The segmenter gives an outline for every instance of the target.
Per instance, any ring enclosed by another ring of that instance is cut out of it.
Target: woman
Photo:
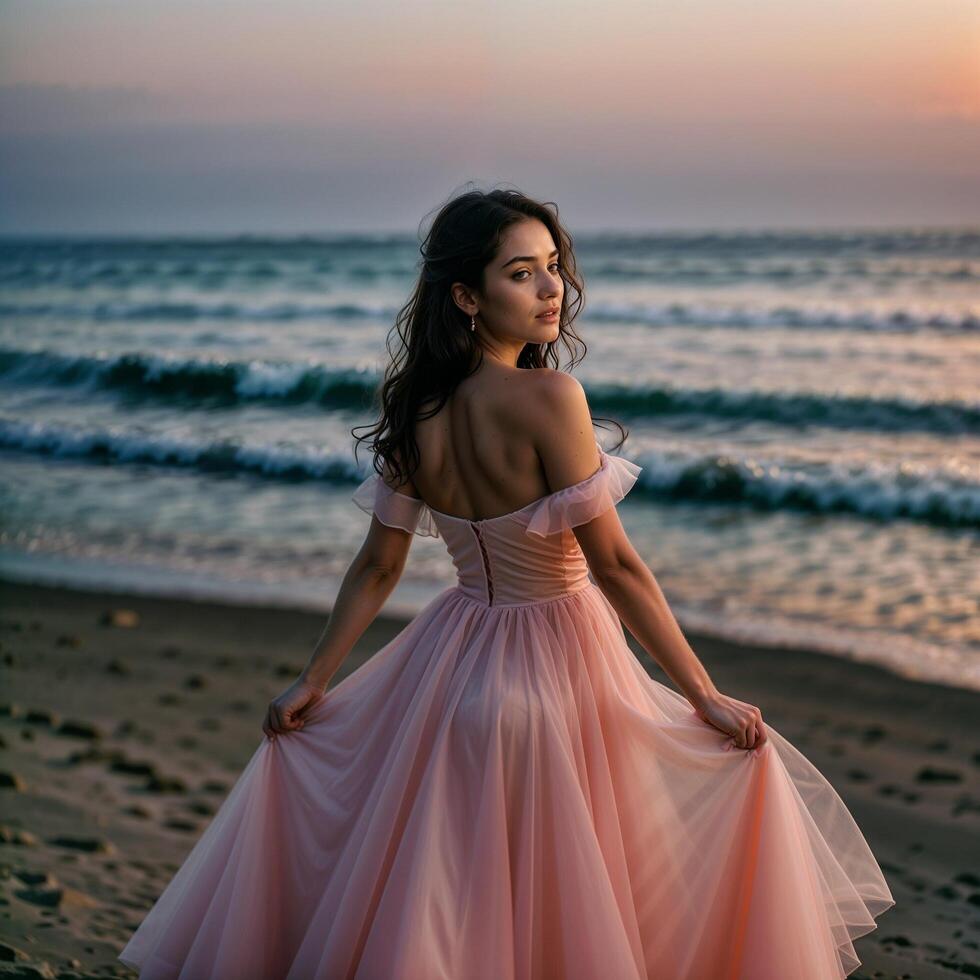
[[[268,706],[263,740],[204,834],[119,957],[146,977],[401,980],[532,980],[542,978],[695,980],[843,978],[859,964],[852,944],[894,900],[867,843],[835,791],[808,760],[763,721],[759,708],[719,692],[679,629],[653,576],[630,544],[614,506],[636,482],[641,467],[598,446],[582,386],[555,366],[558,342],[575,352],[581,343],[571,328],[582,299],[570,238],[554,210],[513,191],[466,192],[442,207],[424,241],[421,279],[396,324],[401,340],[382,387],[380,420],[372,430],[376,471],[355,490],[353,502],[373,515],[366,539],[347,573],[325,630],[301,676]],[[330,679],[398,582],[415,533],[443,537],[458,571],[458,584],[441,593],[367,663],[329,690]],[[620,620],[683,692],[652,680],[626,644]]]

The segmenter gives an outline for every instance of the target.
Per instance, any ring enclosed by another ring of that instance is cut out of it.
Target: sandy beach
[[[3,693],[0,698],[2,892],[0,976],[34,977],[135,976],[115,956],[200,835],[259,743],[266,704],[300,671],[326,620],[320,613],[3,584],[0,623]],[[722,691],[760,705],[765,720],[809,757],[837,789],[862,829],[883,869],[898,904],[879,919],[879,929],[855,942],[862,964],[852,977],[953,978],[980,974],[980,693],[906,680],[874,667],[801,651],[738,645],[688,633],[689,639]],[[381,615],[366,632],[333,682],[353,671],[404,626],[406,620]],[[631,639],[640,660],[658,681],[670,682]]]

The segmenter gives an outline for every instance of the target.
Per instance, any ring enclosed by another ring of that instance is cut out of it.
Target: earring
[[[475,318],[475,316],[471,316],[471,331],[475,331],[476,327]]]

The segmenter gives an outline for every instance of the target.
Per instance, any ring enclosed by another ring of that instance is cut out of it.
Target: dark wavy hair
[[[577,274],[571,236],[559,221],[557,205],[552,202],[539,203],[515,189],[494,189],[487,192],[472,190],[454,197],[442,206],[420,244],[422,257],[420,275],[408,302],[401,308],[385,344],[392,359],[372,400],[379,419],[373,427],[358,426],[350,431],[358,443],[370,441],[376,471],[381,474],[386,461],[399,484],[416,471],[420,456],[414,433],[417,421],[438,413],[460,382],[478,369],[484,355],[477,335],[470,330],[470,321],[451,296],[451,286],[458,281],[480,292],[484,287],[484,269],[497,256],[506,228],[524,220],[538,219],[549,229],[559,253],[560,274],[565,284],[559,318],[560,336],[547,344],[526,344],[519,356],[516,367],[531,370],[544,367],[558,368],[558,345],[569,351],[569,370],[583,359],[588,347],[571,326],[584,305],[584,285]],[[596,415],[592,418],[618,426],[621,436],[617,449],[629,434],[619,422]],[[422,406],[434,400],[434,406],[422,414]],[[360,428],[370,428],[364,436],[355,435]]]

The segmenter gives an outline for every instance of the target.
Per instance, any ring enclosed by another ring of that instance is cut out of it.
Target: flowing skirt
[[[698,718],[686,698],[650,677],[627,644],[621,623],[602,591],[592,584],[578,592],[530,605],[488,607],[453,587],[442,592],[373,657],[325,694],[299,730],[261,742],[206,830],[118,957],[150,980],[484,980],[596,980],[824,980],[844,977],[860,965],[853,944],[894,901],[868,843],[832,786],[804,756],[767,724],[769,740],[756,750],[726,749],[727,736]]]

